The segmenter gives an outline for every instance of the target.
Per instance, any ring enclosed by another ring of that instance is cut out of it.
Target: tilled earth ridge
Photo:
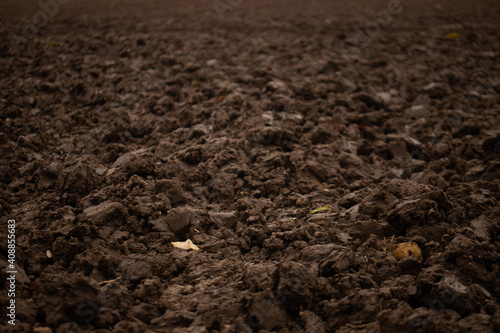
[[[500,158],[499,63],[498,3],[424,2],[419,9],[405,2],[375,34],[377,14],[395,2],[380,1],[338,4],[338,11],[328,1],[304,2],[233,2],[220,13],[213,5],[194,1],[184,6],[148,1],[136,9],[132,3],[92,2],[68,5],[32,38],[12,48],[10,32],[19,34],[23,27],[5,23],[23,11],[7,7],[2,17],[0,56],[1,87],[0,112],[0,202],[2,230],[7,230],[7,219],[16,219],[17,246],[16,326],[7,325],[7,292],[1,292],[1,332],[71,332],[494,332],[500,331],[499,242]],[[423,262],[411,256],[398,261],[391,253],[391,245],[412,241],[422,248]],[[1,267],[7,267],[7,232],[0,232]],[[190,239],[201,251],[175,249],[171,243]],[[7,281],[7,273],[1,269],[0,281]]]

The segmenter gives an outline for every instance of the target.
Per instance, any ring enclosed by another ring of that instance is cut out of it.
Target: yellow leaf
[[[450,33],[446,35],[446,39],[454,39],[459,37],[459,34],[457,33]]]
[[[414,242],[410,242],[406,243],[401,243],[397,245],[396,249],[392,251],[392,253],[397,260],[400,260],[411,255],[415,257],[421,262],[423,261],[423,258],[421,250],[419,246]]]
[[[331,210],[331,206],[330,205],[326,205],[321,207],[310,211],[310,214],[316,214],[318,213],[327,211]]]

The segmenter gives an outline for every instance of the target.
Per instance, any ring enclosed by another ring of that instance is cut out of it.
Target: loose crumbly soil
[[[276,1],[271,4],[265,1],[101,1],[69,2],[37,32],[23,41],[23,30],[40,8],[36,1],[2,1],[0,35],[0,138],[1,282],[7,282],[7,219],[16,219],[16,326],[7,325],[5,289],[1,294],[1,332],[61,332],[498,332],[500,328],[499,246],[500,150],[499,64],[500,38],[498,1],[404,1],[392,9],[396,1]],[[412,255],[397,262],[390,249],[402,242],[417,242],[423,253],[422,263]],[[170,242],[191,239],[201,251],[175,249]],[[329,209],[314,214],[310,211],[328,205]]]

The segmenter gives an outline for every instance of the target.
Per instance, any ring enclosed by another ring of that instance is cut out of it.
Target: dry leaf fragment
[[[110,280],[104,281],[99,282],[98,284],[99,286],[114,282],[116,282],[122,279],[120,278],[122,277],[118,277],[118,278]]]
[[[421,263],[423,260],[423,258],[421,250],[419,246],[414,242],[408,242],[406,243],[401,243],[397,245],[395,250],[392,251],[392,253],[397,260],[400,260],[409,256],[412,255],[418,259]]]
[[[33,331],[35,333],[51,333],[53,332],[51,328],[47,327],[36,327],[38,328],[34,328]]]
[[[199,249],[199,247],[194,244],[190,239],[189,239],[184,242],[172,242],[172,245],[177,248],[179,248],[185,250],[193,250],[198,251]]]

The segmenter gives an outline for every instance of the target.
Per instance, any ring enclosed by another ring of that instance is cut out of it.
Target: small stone
[[[291,90],[285,82],[278,80],[273,80],[269,82],[268,82],[266,86],[267,91],[268,91],[281,94],[285,96],[291,96],[292,94]]]
[[[377,98],[379,98],[382,102],[384,105],[388,105],[390,103],[391,99],[391,94],[386,92],[382,92],[377,94]]]
[[[359,212],[359,204],[356,205],[352,207],[348,210],[350,219],[351,222],[355,222],[357,219]]]
[[[96,173],[100,176],[104,175],[108,170],[108,168],[102,167],[101,168],[97,168],[96,171]]]
[[[351,90],[355,90],[357,88],[356,84],[352,82],[352,81],[345,78],[342,78],[342,82],[345,87]]]
[[[347,141],[342,145],[342,149],[345,153],[346,152],[353,154],[357,154],[357,149],[358,149],[357,145],[355,141]]]
[[[427,93],[430,97],[437,98],[443,97],[447,95],[447,88],[444,84],[432,82],[433,83],[428,84],[427,86],[423,87],[423,91]]]
[[[56,162],[53,162],[44,170],[46,175],[54,179],[57,179],[59,175],[59,173],[62,168],[61,164]]]
[[[130,162],[132,158],[131,156],[132,155],[128,153],[121,156],[113,163],[112,168],[118,168]]]
[[[426,110],[424,106],[420,105],[413,105],[408,109],[404,111],[404,113],[405,117],[414,119],[421,118],[425,116],[425,112]]]
[[[271,111],[267,111],[262,113],[262,118],[264,122],[267,126],[273,126],[274,124],[274,120],[273,113]]]
[[[206,61],[206,65],[209,66],[213,66],[217,63],[217,59],[210,59]]]

